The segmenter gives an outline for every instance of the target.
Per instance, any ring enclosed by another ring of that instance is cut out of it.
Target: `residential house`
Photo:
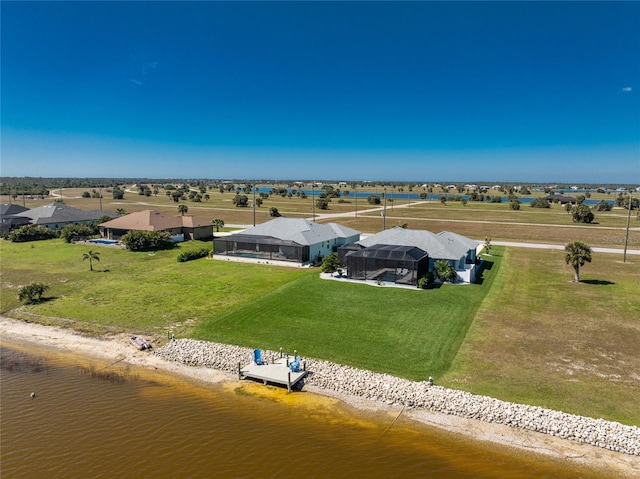
[[[476,267],[476,253],[479,243],[456,233],[444,231],[437,234],[424,230],[414,230],[394,227],[363,239],[354,244],[339,249],[339,256],[347,271],[347,277],[354,279],[380,280],[406,284],[417,284],[417,280],[429,271],[434,272],[435,261],[446,260],[456,269],[458,282],[470,283],[475,279]],[[360,258],[366,258],[365,262]]]
[[[99,226],[101,236],[105,238],[117,240],[130,231],[144,231],[165,232],[169,233],[174,241],[196,240],[212,238],[213,232],[213,224],[197,220],[190,215],[178,216],[168,215],[156,210],[144,210],[119,217],[101,224]]]
[[[30,223],[31,219],[21,214],[30,209],[14,203],[6,203],[1,205],[0,206],[0,234],[4,235],[10,232],[11,230],[16,229],[26,224]]]
[[[552,194],[545,197],[543,198],[546,200],[550,203],[559,203],[562,205],[569,204],[573,204],[573,205],[577,204],[577,199],[573,197],[566,196],[559,194]]]
[[[24,211],[18,215],[28,218],[30,224],[39,225],[54,230],[61,228],[69,224],[84,224],[94,222],[106,216],[115,218],[116,214],[98,210],[83,210],[75,208],[59,202],[52,203]]]
[[[337,251],[340,246],[360,240],[360,232],[350,228],[334,223],[319,224],[305,219],[288,218],[280,217],[232,235],[214,238],[214,255],[219,256],[249,258],[262,260],[283,261],[293,262],[301,264],[320,261],[323,257]]]

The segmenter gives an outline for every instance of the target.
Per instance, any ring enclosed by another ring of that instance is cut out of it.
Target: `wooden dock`
[[[264,384],[273,383],[287,386],[289,393],[293,386],[307,375],[306,370],[296,372],[292,372],[289,367],[289,363],[294,360],[291,358],[282,357],[268,364],[258,365],[252,362],[243,367],[239,366],[238,374],[240,379],[247,378],[262,380]]]

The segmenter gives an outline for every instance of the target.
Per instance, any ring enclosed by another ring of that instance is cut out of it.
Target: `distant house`
[[[396,227],[381,232],[339,249],[339,254],[342,264],[346,266],[348,279],[376,280],[415,285],[420,277],[425,275],[427,271],[434,271],[434,263],[439,260],[446,260],[455,268],[459,282],[471,282],[475,279],[476,251],[479,243],[456,233],[445,231],[437,234],[424,230],[413,230]]]
[[[84,224],[94,222],[105,216],[111,217],[115,217],[115,214],[99,210],[83,210],[75,208],[59,202],[53,202],[53,203],[24,211],[20,213],[20,216],[28,218],[30,224],[39,225],[54,230],[61,228],[69,224]]]
[[[559,203],[562,205],[569,204],[573,204],[573,205],[577,204],[577,199],[573,197],[566,196],[558,194],[552,194],[545,197],[543,198],[546,200],[550,203]]]
[[[280,217],[241,232],[227,236],[214,238],[214,256],[222,256],[266,260],[296,262],[301,264],[317,261],[335,251],[341,246],[358,241],[360,237],[359,231],[334,223],[321,224],[302,219]]]
[[[209,223],[197,221],[191,216],[186,215],[182,216],[176,216],[168,215],[156,210],[146,210],[119,217],[101,224],[99,226],[101,236],[105,238],[118,240],[123,236],[130,231],[143,231],[166,232],[170,234],[174,241],[194,240],[211,238],[213,234],[213,225]]]
[[[26,224],[30,224],[31,219],[21,214],[30,209],[13,203],[6,203],[1,205],[0,206],[0,234],[5,234]]]

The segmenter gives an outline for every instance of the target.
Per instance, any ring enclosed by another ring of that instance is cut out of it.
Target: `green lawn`
[[[353,284],[319,279],[319,269],[288,268],[202,259],[179,264],[175,258],[182,251],[210,245],[197,241],[180,244],[175,250],[152,253],[135,253],[106,247],[66,244],[59,240],[17,244],[0,241],[1,313],[44,323],[60,324],[95,333],[121,331],[154,334],[162,339],[170,329],[179,337],[191,337],[258,348],[298,350],[301,354],[417,380],[434,376],[438,384],[503,399],[639,425],[640,384],[639,380],[640,308],[639,282],[640,258],[634,256],[624,265],[618,255],[594,254],[592,263],[582,268],[581,284],[572,284],[573,270],[564,263],[562,251],[495,247],[480,276],[482,284],[443,287],[425,291]],[[52,285],[45,302],[34,305],[20,305],[16,297],[19,286],[38,280]],[[90,249],[101,253],[92,273],[82,255]]]
[[[490,285],[500,259],[494,258],[491,271],[484,270],[485,281],[480,285],[454,286],[448,285],[432,290],[412,290],[339,282],[320,279],[317,271],[263,295],[256,300],[229,311],[213,320],[199,323],[193,332],[196,338],[255,347],[259,346],[277,350],[280,346],[291,353],[295,347],[305,355],[417,380],[439,375],[448,369]]]
[[[164,334],[170,328],[193,337],[252,347],[298,349],[302,354],[415,379],[439,375],[448,369],[498,269],[485,270],[486,279],[482,285],[450,286],[429,290],[385,288],[319,279],[319,270],[288,268],[202,259],[178,264],[176,258],[180,250],[203,247],[201,242],[183,243],[175,250],[152,253],[136,253],[110,248],[90,247],[102,257],[91,272],[81,256],[89,247],[53,240],[21,244],[2,241],[2,311],[8,315],[51,321],[55,318],[69,318],[81,329],[113,329]],[[17,287],[32,281],[42,281],[51,285],[47,301],[34,305],[20,306],[16,298]]]
[[[179,264],[176,259],[181,251],[211,246],[210,242],[193,241],[180,244],[176,249],[152,253],[137,253],[107,247],[65,244],[61,239],[20,244],[0,241],[2,260],[2,312],[14,316],[30,317],[34,315],[51,318],[66,318],[77,321],[74,327],[94,329],[98,331],[106,329],[166,334],[167,327],[186,334],[197,321],[207,321],[239,305],[252,301],[261,295],[309,273],[303,270],[262,265],[258,266],[204,259]],[[46,295],[52,299],[39,304],[20,307],[16,297],[18,287],[33,281],[49,283],[51,288]],[[82,255],[90,249],[100,252],[100,262],[94,262],[94,272],[89,271],[89,263],[82,261]]]
[[[601,417],[640,426],[640,348],[640,281],[640,257],[633,257],[624,265],[618,255],[594,253],[593,262],[581,268],[581,284],[571,282],[573,269],[565,264],[563,252],[509,248],[490,292],[481,307],[452,367],[440,381],[445,385],[516,402],[528,403],[593,417]]]

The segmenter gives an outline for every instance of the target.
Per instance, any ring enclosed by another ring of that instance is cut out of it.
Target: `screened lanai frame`
[[[283,240],[269,236],[253,235],[245,235],[240,233],[226,237],[214,238],[214,254],[266,260],[296,262],[303,263],[309,261],[309,246],[299,244],[293,241]]]
[[[363,249],[347,252],[344,257],[347,271],[347,278],[358,280],[368,280],[397,283],[396,284],[416,285],[418,279],[427,273],[429,265],[429,258],[427,253],[419,248],[411,246],[385,245],[377,244]]]

